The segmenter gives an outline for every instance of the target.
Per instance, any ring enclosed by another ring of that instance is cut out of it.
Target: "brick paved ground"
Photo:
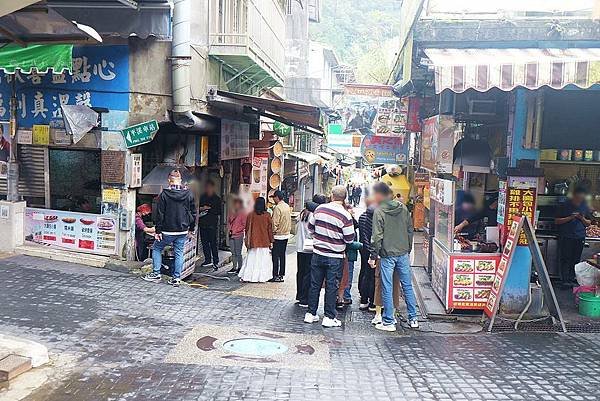
[[[600,337],[579,335],[430,335],[404,331],[393,334],[375,332],[359,311],[344,314],[345,327],[323,331],[320,325],[308,325],[301,322],[304,311],[280,296],[258,298],[245,295],[238,283],[218,282],[207,290],[185,287],[175,289],[168,286],[151,284],[125,274],[20,256],[0,260],[1,287],[0,294],[0,332],[23,336],[46,344],[54,355],[76,356],[76,364],[59,375],[60,380],[48,384],[29,397],[28,401],[101,400],[369,400],[410,399],[429,400],[600,400]],[[203,332],[203,328],[217,326],[250,333],[284,337],[292,333],[308,343],[324,344],[330,360],[322,366],[294,363],[269,365],[241,358],[235,363],[219,363],[219,356],[204,359],[202,363],[166,363],[165,359],[181,346],[183,338],[192,331]]]

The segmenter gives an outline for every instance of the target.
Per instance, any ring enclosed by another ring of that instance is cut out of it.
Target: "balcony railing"
[[[285,59],[285,48],[283,40],[285,36],[285,19],[277,0],[213,0],[213,4],[218,8],[213,8],[212,14],[210,41],[210,54],[218,56],[247,56],[274,76],[275,80],[282,81]],[[220,10],[218,1],[222,1]]]

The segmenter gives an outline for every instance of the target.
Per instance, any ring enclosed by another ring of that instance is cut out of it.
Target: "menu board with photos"
[[[116,255],[118,252],[117,248],[118,222],[114,216],[71,212],[46,209],[25,208],[24,231],[25,241],[55,246],[69,250],[102,255]]]
[[[375,130],[375,135],[380,136],[397,136],[405,134],[406,130],[409,103],[407,98],[397,99],[399,98],[381,98],[378,105]]]
[[[487,303],[495,277],[496,269],[500,260],[500,255],[484,254],[477,254],[473,255],[450,255],[450,267],[447,296],[447,304],[449,309],[483,309]]]

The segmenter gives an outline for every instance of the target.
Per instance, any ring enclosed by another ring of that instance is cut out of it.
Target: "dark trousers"
[[[575,280],[575,276],[574,265],[580,262],[584,244],[584,239],[559,238],[558,244],[559,250],[560,272],[561,280],[567,283]]]
[[[288,240],[281,240],[275,239],[273,245],[272,253],[273,271],[273,277],[281,277],[285,276],[286,255],[286,251]]]
[[[297,265],[296,286],[297,284],[296,299],[302,304],[308,304],[308,295],[310,287],[311,275],[311,267],[312,253],[307,253],[297,252]]]
[[[361,259],[361,265],[359,277],[358,287],[361,299],[360,300],[360,304],[374,304],[375,280],[375,269],[370,267],[368,263],[369,259],[369,252],[364,249],[360,249]]]
[[[311,280],[308,303],[308,310],[312,315],[316,315],[318,307],[320,291],[324,280],[326,281],[325,294],[325,303],[324,308],[325,316],[332,319],[336,317],[336,301],[342,275],[342,271],[343,259],[328,257],[317,254],[313,254],[311,264]]]
[[[218,248],[217,239],[217,227],[211,227],[209,228],[200,228],[199,231],[202,243],[205,263],[209,263],[212,262],[216,266],[219,262]]]

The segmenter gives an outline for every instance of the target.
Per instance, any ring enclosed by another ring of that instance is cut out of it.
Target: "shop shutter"
[[[19,192],[21,196],[45,198],[45,182],[46,160],[47,148],[43,147],[27,145],[20,145],[18,148],[18,155],[20,163]],[[0,179],[0,194],[7,195],[7,179]]]

